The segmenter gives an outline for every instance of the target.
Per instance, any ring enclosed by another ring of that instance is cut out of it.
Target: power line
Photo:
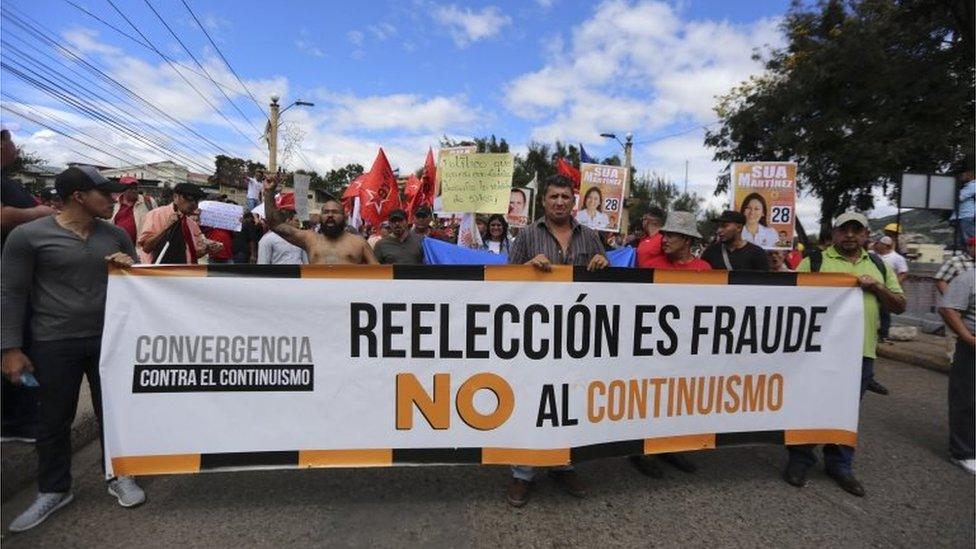
[[[185,0],[181,1],[201,30],[207,38],[217,53],[224,62],[228,68],[236,78],[257,108],[260,110],[265,118],[270,118],[269,113],[265,110],[263,105],[258,101],[219,48],[214,40]]]
[[[82,141],[35,118],[16,109],[6,104],[0,104],[0,108],[29,121],[83,145],[91,148],[127,164],[134,164],[129,160],[125,159],[96,146]]]
[[[28,16],[20,17],[7,11],[3,16],[15,25],[36,38],[57,50],[72,61],[80,65],[99,78],[121,89],[130,97],[149,107],[155,112],[186,130],[206,143],[227,155],[232,155],[226,149],[177,119],[165,111],[132,90],[125,85],[83,58],[48,37],[43,31],[51,32]],[[5,11],[8,5],[0,5],[0,12]]]
[[[153,48],[138,38],[93,13],[71,0],[63,0],[68,4],[95,20],[101,23],[112,30],[117,34],[129,39],[149,51],[153,51]],[[175,60],[167,55],[163,58],[178,65],[202,78],[206,76],[189,65],[178,60]],[[215,81],[216,85],[233,92],[239,91]],[[267,117],[267,113],[263,114]]]
[[[221,87],[217,85],[216,81],[210,73],[200,62],[192,52],[169,25],[161,15],[148,0],[144,0],[146,4],[162,24],[201,70],[205,73],[207,77],[230,104],[252,128],[257,133],[261,133],[258,129]]]
[[[118,7],[113,0],[106,0],[116,11],[152,48],[159,56],[165,60],[168,64],[181,78],[188,85],[219,115],[235,130],[246,139],[252,141],[256,146],[260,147],[256,140],[248,136],[243,132],[221,111],[194,85],[185,76],[173,63],[169,61],[144,33],[138,29],[135,25]]]
[[[75,96],[49,79],[13,60],[7,60],[18,65],[20,69],[11,65],[7,62],[0,62],[0,67],[27,83],[55,98],[60,100],[84,114],[122,133],[159,151],[196,166],[204,165],[169,148],[165,145],[143,136],[117,119],[101,111],[89,102]],[[26,74],[24,70],[31,72],[34,76]]]
[[[634,142],[634,144],[644,144],[656,142],[662,140],[687,134],[698,130],[705,129],[719,123],[719,121],[715,121],[708,124],[695,126],[682,131],[641,141]]]
[[[166,143],[170,138],[162,133],[149,129],[148,134],[156,133],[153,139],[144,136],[127,125],[125,120],[99,109],[97,105],[65,88],[60,84],[15,60],[8,58],[11,50],[17,55],[24,55],[16,48],[7,44],[8,51],[2,52],[8,57],[7,62],[18,66],[14,68],[8,64],[0,62],[0,66],[18,78],[53,97],[62,101],[84,114],[88,115],[96,120],[124,133],[135,139],[163,152],[173,156],[177,159],[195,166],[198,169],[206,165],[188,156],[171,148]],[[96,101],[100,101],[120,112],[123,112],[103,99],[87,92],[84,94]],[[53,72],[51,68],[35,60],[32,61],[37,65]],[[24,70],[30,72],[35,77],[25,74]]]

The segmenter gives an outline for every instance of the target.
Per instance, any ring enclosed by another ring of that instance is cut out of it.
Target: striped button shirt
[[[605,249],[596,232],[589,228],[580,224],[571,217],[569,221],[572,227],[572,234],[568,249],[564,251],[556,238],[550,231],[543,217],[523,229],[512,244],[508,257],[509,264],[524,264],[540,253],[545,255],[552,264],[586,266],[595,254],[605,255]]]

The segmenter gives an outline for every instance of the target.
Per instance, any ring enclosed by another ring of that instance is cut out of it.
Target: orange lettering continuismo
[[[764,374],[655,378],[641,378],[626,380],[595,380],[590,383],[587,390],[587,418],[592,423],[627,420],[645,420],[649,418],[685,416],[702,416],[725,413],[729,414],[763,412],[777,412],[783,407],[784,380],[781,374]]]

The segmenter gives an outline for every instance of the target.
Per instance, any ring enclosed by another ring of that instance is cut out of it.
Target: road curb
[[[6,502],[22,490],[30,486],[36,482],[38,469],[37,458],[34,445],[19,443],[4,443],[0,452],[0,474],[3,480],[0,486],[0,501]],[[89,406],[83,406],[78,409],[78,414],[72,426],[71,439],[74,452],[98,438],[98,426],[94,413]]]
[[[948,374],[950,369],[950,365],[947,359],[927,354],[921,354],[913,350],[899,347],[896,345],[887,345],[883,344],[878,346],[877,353],[880,357],[895,360],[923,368],[946,374]]]

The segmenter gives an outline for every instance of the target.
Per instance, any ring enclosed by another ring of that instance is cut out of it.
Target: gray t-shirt
[[[396,264],[419,265],[424,264],[424,255],[422,247],[422,242],[424,237],[408,231],[405,238],[402,242],[396,239],[392,234],[380,240],[374,248],[374,253],[378,261],[382,264]]]
[[[0,262],[3,275],[0,279],[0,299],[2,306],[0,345],[3,349],[24,347],[23,334],[28,302],[30,306],[30,323],[34,341],[49,341],[98,336],[102,333],[107,285],[107,266],[106,257],[121,251],[138,261],[133,243],[123,229],[101,220],[96,220],[87,241],[57,223],[55,216],[47,216],[19,226],[9,234]]]
[[[976,286],[976,273],[970,268],[956,276],[949,285],[944,295],[941,296],[941,307],[957,310],[963,314],[963,320],[970,332],[976,334],[976,295],[973,290]]]
[[[273,264],[277,265],[286,264],[299,265],[308,263],[307,255],[303,249],[289,242],[273,231],[269,231],[259,240],[257,264]]]

